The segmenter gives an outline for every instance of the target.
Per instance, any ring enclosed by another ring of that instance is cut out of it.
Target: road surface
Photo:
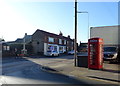
[[[8,63],[7,61],[7,63],[3,63],[2,68],[2,75],[0,77],[0,83],[5,84],[82,84],[84,85],[88,83],[81,81],[80,81],[76,79],[71,78],[67,76],[60,74],[52,73],[41,70],[41,65],[29,60],[24,60],[26,61],[20,61]]]
[[[72,59],[73,59],[73,56],[63,56],[61,57],[52,57],[48,58],[50,57],[40,58],[17,58],[13,60],[5,59],[2,63],[2,67],[1,65],[2,71],[2,75],[0,77],[0,83],[3,84],[7,84],[5,85],[12,84],[70,84],[68,85],[73,84],[80,84],[77,86],[88,86],[92,84],[92,82],[97,83],[95,84],[99,83],[104,84],[110,84],[108,83],[96,81],[92,81],[87,79],[88,80],[82,79],[82,78],[78,80],[79,79],[75,79],[75,78],[60,74],[56,73],[46,72],[48,71],[43,71],[41,68],[43,64],[48,64],[56,62],[60,62],[61,60],[56,59],[58,58],[66,60],[67,57],[67,60]]]

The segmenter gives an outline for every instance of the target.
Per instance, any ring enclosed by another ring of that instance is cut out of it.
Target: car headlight
[[[114,57],[114,54],[109,54],[111,55],[107,55],[110,57]]]
[[[117,58],[117,53],[115,53],[114,56],[114,58]]]
[[[117,53],[113,54],[110,54],[109,57],[117,58],[115,57],[117,57]]]

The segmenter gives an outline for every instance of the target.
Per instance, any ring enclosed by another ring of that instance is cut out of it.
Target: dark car
[[[106,61],[114,62],[118,62],[118,51],[117,47],[104,47],[104,58],[102,58]]]
[[[79,47],[78,46],[78,51],[81,52],[88,52],[88,43],[81,43]]]

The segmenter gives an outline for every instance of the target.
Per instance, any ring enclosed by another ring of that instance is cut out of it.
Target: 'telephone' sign
[[[98,42],[98,40],[90,40],[90,42]]]
[[[90,40],[90,42],[104,42],[101,40]]]

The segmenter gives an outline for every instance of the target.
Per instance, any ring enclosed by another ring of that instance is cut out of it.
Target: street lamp
[[[76,13],[87,13],[88,14],[88,40],[90,36],[89,35],[90,35],[89,32],[90,32],[89,29],[89,13],[86,11],[81,11]]]
[[[79,12],[77,10],[77,0],[75,0],[75,34],[74,45],[74,49],[75,53],[74,56],[75,65],[76,67],[78,63],[77,62],[77,51],[76,53],[77,49],[77,13],[88,13],[88,30],[89,28],[89,13],[85,11]],[[89,29],[88,31],[88,40],[89,38]]]

